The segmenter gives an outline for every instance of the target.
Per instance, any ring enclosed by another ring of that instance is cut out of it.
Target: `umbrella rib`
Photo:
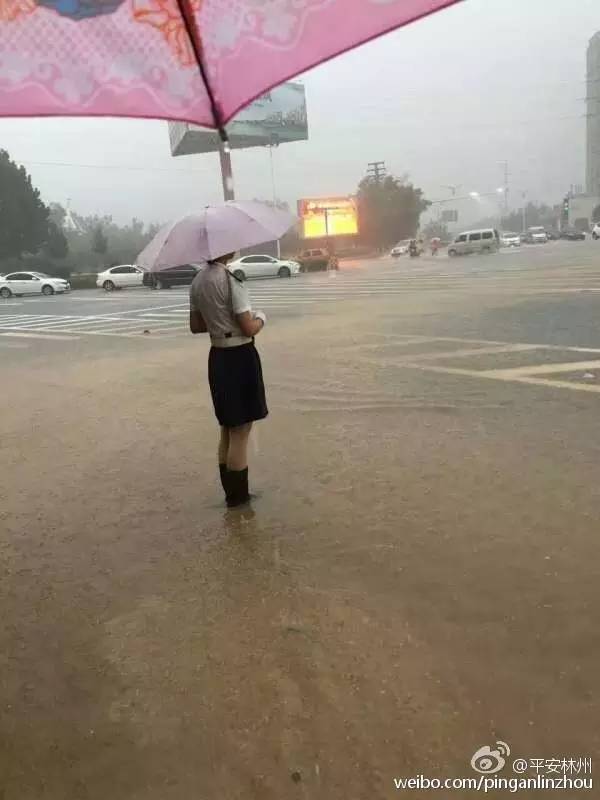
[[[205,86],[215,124],[222,142],[228,142],[228,135],[222,120],[223,118],[208,78],[206,67],[203,56],[201,38],[197,26],[190,0],[176,0],[177,5],[181,13],[185,29],[195,56],[202,80]]]

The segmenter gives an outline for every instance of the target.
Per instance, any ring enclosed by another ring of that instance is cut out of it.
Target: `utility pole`
[[[367,177],[372,180],[378,184],[386,177],[386,169],[384,161],[377,161],[373,162],[368,162]]]
[[[508,213],[508,205],[509,183],[509,168],[508,161],[504,160],[499,162],[500,165],[503,165],[504,183],[503,181],[504,195],[504,207],[505,217]]]

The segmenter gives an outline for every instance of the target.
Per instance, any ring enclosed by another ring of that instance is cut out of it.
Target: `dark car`
[[[175,286],[187,286],[191,284],[199,268],[197,265],[188,264],[155,272],[145,272],[143,278],[143,285],[148,286],[153,289],[169,289]]]
[[[323,248],[314,248],[312,249],[304,250],[297,259],[302,272],[307,272],[319,270],[338,269],[339,267],[338,260],[335,256],[331,255],[327,249]]]
[[[579,230],[575,228],[570,227],[562,230],[561,229],[560,238],[571,241],[581,240],[585,240],[586,236],[584,232]]]
[[[560,232],[558,229],[550,228],[551,229],[546,229],[547,236],[550,241],[555,241],[560,239]]]

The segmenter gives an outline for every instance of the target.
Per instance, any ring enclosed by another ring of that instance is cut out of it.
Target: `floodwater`
[[[583,756],[598,752],[598,589],[596,396],[400,367],[409,336],[440,309],[428,304],[383,304],[377,316],[362,305],[347,304],[344,319],[289,320],[261,344],[271,411],[252,447],[251,482],[262,494],[251,511],[227,511],[222,504],[212,450],[216,434],[204,378],[204,349],[196,340],[165,342],[153,349],[131,348],[63,362],[42,359],[34,369],[7,368],[3,418],[2,593],[2,697],[0,773],[3,800],[249,798],[386,798],[395,795],[395,777],[472,777],[471,756],[481,746],[503,740],[517,758]],[[426,357],[437,345],[412,339],[410,359]]]

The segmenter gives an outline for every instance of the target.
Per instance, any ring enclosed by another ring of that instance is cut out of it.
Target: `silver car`
[[[500,242],[502,247],[519,247],[521,244],[521,238],[520,234],[513,232],[505,232],[507,231],[501,233]]]
[[[467,231],[458,235],[448,247],[448,255],[451,257],[476,253],[489,253],[496,252],[499,248],[500,241],[498,231],[490,228]]]

